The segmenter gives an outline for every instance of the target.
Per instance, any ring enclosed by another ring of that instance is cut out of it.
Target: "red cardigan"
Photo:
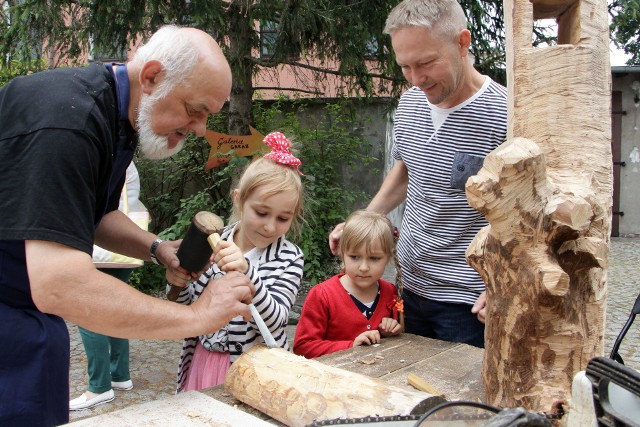
[[[308,358],[312,358],[352,347],[354,339],[361,333],[368,330],[376,330],[383,318],[388,317],[398,318],[395,308],[397,293],[395,286],[389,282],[379,279],[380,291],[380,298],[371,319],[367,319],[358,308],[338,279],[344,274],[339,274],[313,287],[305,300],[299,322],[296,329],[293,349],[294,353]]]

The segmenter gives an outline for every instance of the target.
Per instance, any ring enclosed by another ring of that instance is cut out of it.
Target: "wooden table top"
[[[388,383],[403,388],[414,389],[407,381],[408,374],[414,374],[444,394],[445,400],[461,400],[484,401],[484,388],[482,382],[482,367],[483,349],[463,344],[441,341],[410,334],[404,333],[397,336],[384,338],[378,346],[360,346],[322,356],[315,360],[325,364],[372,377],[379,378]],[[259,411],[243,403],[224,391],[224,387],[220,385],[200,392],[277,425],[283,425]]]

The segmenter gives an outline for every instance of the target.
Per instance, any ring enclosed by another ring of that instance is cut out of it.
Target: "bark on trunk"
[[[371,416],[422,414],[430,408],[445,401],[442,397],[390,385],[381,380],[330,366],[315,360],[306,359],[279,348],[269,349],[262,345],[258,345],[237,359],[231,366],[226,376],[225,391],[230,392],[234,397],[289,426],[305,426],[314,421],[342,418],[357,418]]]
[[[233,21],[230,26],[232,30],[229,36],[229,47],[230,53],[228,57],[232,71],[232,85],[229,106],[229,125],[228,133],[232,135],[249,135],[251,122],[253,87],[252,77],[254,65],[251,59],[252,49],[251,40],[252,42],[253,23],[249,18],[248,11],[250,6],[246,0],[233,0],[230,4],[229,15]]]
[[[467,182],[467,196],[471,205],[486,216],[490,225],[479,232],[467,251],[468,261],[482,276],[487,286],[487,319],[483,376],[488,403],[506,407],[521,406],[538,411],[549,411],[555,401],[569,399],[573,376],[585,367],[590,359],[603,353],[604,314],[611,216],[612,180],[610,137],[610,75],[606,0],[504,0],[509,100],[508,141],[486,158],[482,170]],[[533,19],[558,18],[558,46],[533,48],[531,43]]]

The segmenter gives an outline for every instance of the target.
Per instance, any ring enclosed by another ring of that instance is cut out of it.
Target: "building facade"
[[[612,71],[612,148],[614,180],[612,236],[631,237],[640,237],[640,197],[638,197],[640,186],[640,66],[613,66]]]

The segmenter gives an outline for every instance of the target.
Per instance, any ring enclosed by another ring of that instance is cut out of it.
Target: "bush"
[[[44,60],[22,61],[12,60],[4,67],[0,61],[0,87],[1,87],[15,77],[29,74],[44,70],[46,66]]]

